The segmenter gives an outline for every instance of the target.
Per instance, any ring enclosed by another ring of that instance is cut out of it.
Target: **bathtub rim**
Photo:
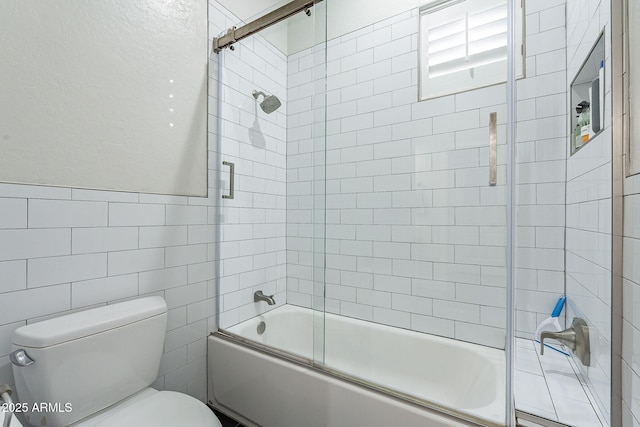
[[[333,369],[297,354],[266,345],[241,336],[220,327],[217,331],[211,332],[208,338],[217,338],[281,360],[300,366],[351,384],[390,397],[427,409],[480,426],[491,427],[501,427],[506,425],[506,407],[505,411],[505,420],[501,423],[491,419],[479,417],[467,412],[462,412],[426,399],[422,399],[410,394],[386,387],[346,373]]]

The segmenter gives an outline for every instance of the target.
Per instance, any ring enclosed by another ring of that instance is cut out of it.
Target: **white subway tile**
[[[181,265],[199,263],[207,261],[207,246],[203,244],[198,245],[174,246],[165,248],[165,267],[171,267]]]
[[[411,247],[409,243],[402,243],[380,242],[374,242],[373,244],[374,256],[380,258],[405,259],[409,259],[411,255]]]
[[[376,291],[389,292],[401,294],[411,294],[411,279],[407,277],[401,277],[391,276],[384,274],[375,274],[374,277],[373,287]]]
[[[361,288],[373,289],[373,274],[364,273],[349,271],[341,271],[341,284]]]
[[[29,201],[28,223],[30,228],[71,227],[81,227],[106,226],[108,218],[108,204],[104,202],[67,201],[55,200],[42,200],[34,199]]]
[[[24,290],[3,294],[0,300],[0,324],[4,324],[21,321],[37,317],[65,311],[70,309],[71,294],[69,283],[55,286],[49,286],[33,289]]]
[[[505,330],[501,328],[495,328],[487,326],[463,322],[455,322],[455,338],[459,340],[471,342],[489,346],[499,349],[503,349],[505,345]]]
[[[442,281],[424,280],[417,278],[413,278],[411,285],[411,292],[413,295],[431,298],[435,298],[445,300],[455,300],[455,283],[447,281]]]
[[[133,274],[108,277],[97,279],[75,282],[71,284],[71,308],[78,308],[96,304],[106,303],[112,301],[133,297],[138,295],[138,274]]]
[[[479,110],[471,110],[439,116],[433,118],[433,133],[436,134],[451,132],[470,129],[475,129],[479,127]]]
[[[151,226],[147,227],[139,227],[139,244],[141,249],[146,248],[173,246],[186,245],[188,240],[187,226]]]
[[[454,337],[454,321],[451,320],[438,318],[430,316],[425,316],[417,314],[411,314],[411,329],[416,331],[447,337]]]
[[[72,229],[72,253],[76,254],[105,252],[134,249],[138,248],[138,227],[100,227],[98,228],[76,228]]]
[[[357,51],[361,51],[373,48],[387,43],[392,40],[391,35],[392,31],[392,27],[383,27],[383,28],[361,35],[356,40]]]
[[[377,62],[390,58],[404,54],[410,52],[412,48],[411,43],[411,36],[406,36],[390,42],[380,45],[374,47],[374,61]]]
[[[26,260],[20,260],[18,261],[12,261],[0,262],[0,276],[2,279],[0,283],[0,293],[26,289],[26,279],[27,275]],[[0,343],[2,342],[0,338]]]
[[[364,66],[357,69],[357,82],[360,83],[372,80],[381,77],[389,75],[392,73],[392,58],[386,60],[373,63],[373,64]],[[371,87],[373,91],[373,86],[371,86]]]
[[[356,302],[356,292],[357,288],[349,286],[338,285],[330,284],[326,284],[326,298],[336,299],[342,301]]]
[[[107,276],[107,254],[103,253],[98,254],[76,255],[46,258],[29,259],[27,265],[27,284],[29,288],[97,278]]]
[[[467,265],[448,263],[434,263],[434,269],[433,278],[438,281],[445,281],[477,284],[481,283],[481,273],[480,266],[472,265]]]
[[[495,287],[461,283],[456,283],[456,300],[473,304],[478,304],[496,307],[505,307],[506,303],[506,292],[505,287]]]
[[[392,294],[392,308],[396,310],[424,315],[432,315],[434,302],[431,298],[426,298],[408,295],[398,294]]]
[[[182,286],[187,284],[188,273],[187,266],[182,266],[178,267],[168,268],[143,272],[139,273],[139,288],[140,294],[145,294],[153,292],[165,290],[170,288]]]
[[[27,228],[27,199],[5,198],[0,198],[0,229]]]
[[[206,206],[191,206],[167,205],[166,210],[166,225],[179,225],[202,224],[207,224],[207,210]]]
[[[165,292],[165,300],[166,298],[168,308],[174,308],[195,303],[199,301],[203,301],[207,299],[207,287],[206,282],[201,282],[195,284],[167,289]],[[187,311],[187,315],[189,315],[189,311]],[[188,323],[190,323],[188,317]]]
[[[42,257],[63,255],[67,255],[71,253],[71,229],[22,229],[20,230],[0,230],[0,260],[13,260]]]
[[[473,304],[469,304],[452,301],[440,300],[433,300],[433,316],[447,319],[478,323],[480,322],[480,306]]]
[[[352,317],[364,320],[373,321],[373,307],[371,306],[358,304],[345,301],[340,302],[340,314],[348,317]]]
[[[120,203],[109,203],[109,226],[135,226],[158,225],[165,225],[165,205],[142,204]]]
[[[374,291],[372,290],[359,288],[357,291],[357,303],[379,307],[391,308],[392,294],[387,292]]]
[[[432,243],[457,244],[466,244],[475,245],[479,244],[479,231],[478,227],[468,226],[434,226],[432,229]]]
[[[154,249],[145,249],[114,252],[108,253],[108,276],[160,269],[164,267],[164,248],[156,248]]]
[[[504,266],[506,262],[506,247],[478,246],[455,245],[455,262],[462,264],[471,264],[497,266]]]
[[[373,321],[384,324],[402,328],[410,328],[411,320],[410,313],[378,307],[373,307]]]
[[[210,298],[197,301],[187,306],[187,321],[190,323],[215,316],[217,309],[217,298]],[[194,360],[197,358],[206,357],[206,338],[188,345],[189,359]],[[201,298],[201,294],[197,294],[197,298]]]

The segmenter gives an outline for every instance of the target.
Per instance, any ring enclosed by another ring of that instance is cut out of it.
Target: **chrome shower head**
[[[256,101],[261,94],[264,98],[260,105],[261,108],[265,113],[270,114],[281,106],[280,100],[274,95],[267,95],[263,92],[254,90],[252,94]]]

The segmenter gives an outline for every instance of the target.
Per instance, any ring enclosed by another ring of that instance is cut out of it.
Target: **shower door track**
[[[234,43],[252,35],[262,30],[286,19],[302,11],[306,11],[316,4],[323,0],[295,0],[246,24],[239,28],[233,27],[229,28],[225,34],[217,38],[213,38],[213,52],[218,53],[223,49],[229,47]]]
[[[242,337],[222,329],[219,330],[211,333],[210,335],[240,346],[298,365],[302,367],[309,368],[317,372],[364,388],[374,392],[406,402],[422,408],[432,410],[439,413],[474,424],[480,427],[494,426],[496,424],[487,424],[486,421],[479,419],[468,414],[459,413],[452,409],[427,400],[421,399],[411,395],[370,382],[364,379],[355,377],[332,369],[308,359],[289,352],[273,348]]]

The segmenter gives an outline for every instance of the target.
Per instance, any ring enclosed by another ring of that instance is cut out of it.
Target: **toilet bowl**
[[[27,411],[22,415],[30,426],[65,427],[148,427],[221,427],[220,422],[205,404],[186,394],[169,391],[159,391],[150,387],[157,377],[164,345],[167,314],[167,308],[163,297],[153,296],[88,310],[32,324],[16,329],[12,341],[12,360],[16,390],[21,403],[26,403]]]

